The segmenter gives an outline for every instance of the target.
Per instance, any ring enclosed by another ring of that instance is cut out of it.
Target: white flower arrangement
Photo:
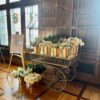
[[[13,70],[11,74],[13,77],[18,78],[25,76],[24,75],[24,69],[20,67],[19,66],[17,70]]]
[[[43,40],[42,43],[39,43],[39,47],[43,46],[52,47],[55,45],[50,41],[47,41]]]
[[[58,47],[60,49],[64,49],[65,48],[69,49],[73,47],[84,46],[84,41],[83,43],[82,39],[80,39],[77,37],[71,37],[67,39],[63,39],[63,41],[61,43],[59,42],[55,44],[54,43],[54,47]]]
[[[32,68],[27,68],[24,72],[24,76],[25,76],[32,72]]]
[[[70,56],[74,56],[72,55],[76,56],[78,54],[78,50],[79,46],[84,46],[84,42],[82,41],[83,40],[77,37],[73,37],[65,38],[66,37],[58,39],[54,36],[55,37],[51,37],[51,36],[47,39],[43,38],[45,39],[41,41],[38,45],[38,48],[40,49],[36,49],[40,52],[38,54],[42,55],[46,55],[60,57],[68,58]],[[60,54],[64,55],[65,56],[60,56]],[[53,43],[53,38],[55,38],[54,41]]]
[[[28,84],[34,84],[35,82],[39,82],[41,79],[41,75],[37,73],[36,72],[32,73],[32,69],[31,68],[27,68],[27,70],[22,69],[24,68],[18,67],[18,69],[17,70],[13,70],[11,73],[11,76],[15,78],[22,78],[23,77],[25,82]]]
[[[11,73],[12,76],[16,78],[18,78],[19,76],[19,78],[23,77],[27,75],[31,72],[32,72],[32,69],[31,68],[27,68],[25,71],[22,67],[18,67],[18,69],[17,70],[13,70]]]
[[[40,37],[36,38],[36,41],[35,42],[36,45],[35,46],[37,46],[37,45],[41,47],[42,46],[56,47],[62,49],[62,48],[71,48],[71,47],[84,46],[84,42],[82,41],[83,40],[77,37],[62,38],[62,37],[60,39],[59,38],[57,43],[54,43],[52,41],[49,40],[45,40],[45,38],[44,39]],[[53,37],[52,37],[53,40]],[[34,46],[34,45],[33,46]]]
[[[41,75],[37,73],[30,73],[24,77],[24,82],[25,80],[26,84],[34,84],[35,82],[39,82],[41,79]]]
[[[84,46],[84,42],[82,41],[83,40],[77,37],[75,37],[75,39],[74,37],[72,41],[75,47],[76,46]]]
[[[41,44],[44,39],[40,37],[36,37],[35,41],[32,43],[32,46],[39,46],[40,42]]]

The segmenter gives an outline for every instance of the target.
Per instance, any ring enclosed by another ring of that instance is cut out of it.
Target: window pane
[[[6,0],[0,0],[0,5],[6,4]]]
[[[35,6],[30,6],[25,8],[25,17],[26,31],[26,46],[27,48],[31,48],[31,43],[34,42],[35,38],[38,37],[38,5],[33,5]]]
[[[2,10],[4,11],[0,11],[0,44],[3,45],[8,45],[8,36],[7,23],[7,19],[6,10]]]
[[[19,1],[21,0],[10,0],[10,3]]]
[[[17,9],[12,9],[10,10],[11,24],[11,34],[16,34],[17,31],[20,35],[21,33],[21,19],[20,8],[15,8]]]

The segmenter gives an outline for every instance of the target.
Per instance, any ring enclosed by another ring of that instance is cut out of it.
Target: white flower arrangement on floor
[[[32,68],[30,68],[28,67],[25,71],[22,67],[18,67],[18,69],[16,70],[14,70],[11,72],[11,76],[15,78],[20,78],[18,79],[24,78],[24,80],[26,83],[27,84],[31,84],[31,85],[35,83],[35,82],[39,82],[41,79],[41,74],[35,73],[37,72],[32,72]]]
[[[24,69],[22,67],[18,67],[18,69],[17,70],[13,70],[11,73],[12,77],[19,78],[24,77]]]
[[[40,81],[41,79],[41,75],[37,73],[30,73],[24,77],[24,82],[25,80],[26,84],[33,84]]]

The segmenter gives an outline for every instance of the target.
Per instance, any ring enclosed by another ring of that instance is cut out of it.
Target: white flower
[[[33,83],[37,82],[41,80],[41,75],[36,73],[30,73],[24,77],[24,81],[28,84],[35,84]]]
[[[32,78],[29,80],[29,84],[34,84],[35,80],[34,82],[34,78]]]
[[[23,68],[22,67],[18,67],[18,71],[23,71]]]
[[[11,74],[13,77],[23,77],[24,76],[24,72],[23,68],[19,67],[18,68],[17,70],[13,70]]]
[[[81,41],[80,46],[84,46],[84,42],[82,42]]]
[[[29,67],[28,69],[24,71],[24,76],[28,75],[31,71],[32,73],[32,68],[30,69]]]

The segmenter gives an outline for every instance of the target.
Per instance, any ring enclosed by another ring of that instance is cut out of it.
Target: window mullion
[[[8,43],[10,46],[10,41],[11,33],[11,27],[10,14],[10,9],[7,9],[7,20],[8,32],[8,41],[9,43]]]
[[[21,8],[21,31],[23,35],[24,33],[24,37],[26,33],[25,28],[25,9],[23,5]],[[26,37],[25,36],[24,42],[24,47],[25,45],[26,40],[25,42],[26,38]]]

